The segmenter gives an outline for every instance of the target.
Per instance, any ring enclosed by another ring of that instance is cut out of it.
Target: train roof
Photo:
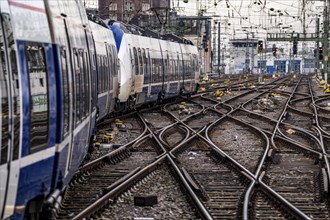
[[[133,34],[136,35],[149,37],[158,39],[163,40],[175,42],[183,44],[192,45],[194,44],[191,41],[176,35],[172,34],[161,34],[157,32],[151,30],[147,28],[142,28],[135,25],[128,24],[121,22],[117,21],[111,23],[110,26],[115,26],[122,30],[125,33]]]
[[[96,16],[91,13],[86,12],[88,13],[87,14],[88,20],[89,20],[104,27],[109,29],[109,28],[102,19]]]

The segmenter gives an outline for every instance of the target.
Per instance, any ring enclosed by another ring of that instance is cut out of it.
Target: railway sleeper
[[[207,193],[202,185],[196,178],[193,174],[190,174],[183,166],[181,169],[183,174],[191,187],[192,187],[195,192],[203,201],[207,201],[209,199],[207,195]]]
[[[262,187],[261,189],[263,194],[264,193],[266,195],[265,197],[267,201],[271,204],[278,210],[283,214],[285,219],[299,219],[299,217],[296,213],[286,206],[280,201],[272,194],[266,190],[265,191]]]
[[[220,153],[213,149],[211,149],[209,155],[209,156],[217,162],[221,164],[223,164],[226,160],[227,159],[220,154]]]
[[[325,168],[321,168],[319,172],[315,177],[315,178],[314,182],[318,184],[315,184],[319,192],[318,199],[320,202],[324,202],[328,198],[329,182],[328,183],[329,178],[328,176]]]

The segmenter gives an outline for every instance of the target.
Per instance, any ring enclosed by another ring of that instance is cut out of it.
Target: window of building
[[[131,11],[134,9],[134,3],[132,2],[125,2],[124,5],[124,10]]]
[[[119,20],[117,18],[117,14],[109,14],[109,19],[112,20]]]
[[[142,11],[146,11],[150,9],[150,4],[146,3],[142,3]]]
[[[113,11],[117,11],[117,3],[110,3],[109,6],[109,12]]]

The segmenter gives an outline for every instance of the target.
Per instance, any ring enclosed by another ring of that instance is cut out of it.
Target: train
[[[87,14],[81,0],[0,0],[0,7],[0,85],[1,108],[0,123],[2,128],[0,139],[1,143],[0,154],[0,219],[37,219],[42,216],[46,201],[58,198],[67,186],[87,154],[95,136],[97,122],[113,112],[126,111],[146,103],[162,102],[166,98],[194,93],[198,87],[199,71],[198,49],[189,41],[174,35],[162,35],[119,22],[115,22],[109,25],[92,15]]]

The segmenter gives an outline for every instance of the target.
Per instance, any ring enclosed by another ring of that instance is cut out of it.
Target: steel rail
[[[132,145],[140,139],[146,134],[147,130],[147,125],[142,121],[144,125],[144,129],[142,133],[135,139],[128,143],[115,150],[100,157],[96,159],[85,164],[76,171],[75,176],[80,174],[87,170],[91,169],[93,167],[104,160],[105,159],[113,156],[120,153],[121,152],[127,148]]]
[[[291,210],[301,219],[311,220],[311,218],[309,217],[292,204],[279,194],[262,181],[262,179],[264,175],[262,174],[261,174],[258,179],[258,183],[265,189],[275,197],[282,203],[286,205],[285,206]]]

